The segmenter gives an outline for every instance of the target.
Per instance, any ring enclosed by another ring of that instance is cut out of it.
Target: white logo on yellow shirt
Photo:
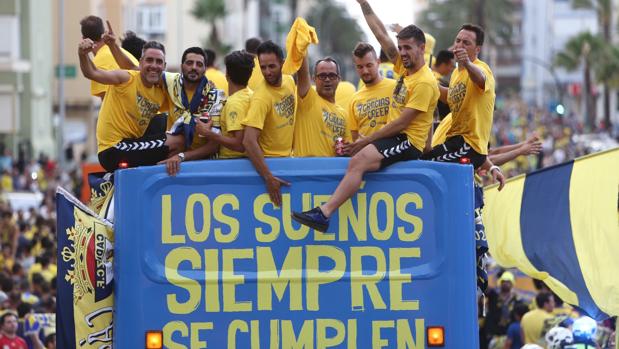
[[[375,127],[377,123],[376,118],[380,118],[385,116],[389,114],[390,98],[388,97],[381,98],[374,98],[370,99],[365,103],[360,103],[356,105],[356,111],[357,119],[360,120],[366,117],[370,122],[370,127]]]
[[[148,125],[153,116],[157,113],[160,108],[160,105],[151,101],[144,97],[138,92],[136,97],[137,101],[138,111],[139,115],[137,117],[139,126],[144,126]]]
[[[449,88],[448,95],[449,104],[452,112],[456,113],[460,111],[461,106],[466,94],[466,85],[462,82],[458,82],[453,88]]]
[[[331,130],[333,134],[333,138],[344,137],[346,128],[345,119],[338,117],[336,113],[330,113],[327,109],[322,109],[322,113],[323,121],[329,130]]]
[[[288,122],[291,126],[295,120],[291,117],[294,115],[295,99],[293,95],[289,95],[285,97],[280,101],[274,104],[275,111],[278,116],[288,119]]]

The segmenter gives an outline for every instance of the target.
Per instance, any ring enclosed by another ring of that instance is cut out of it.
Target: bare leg
[[[378,170],[383,157],[374,145],[369,144],[353,157],[349,163],[348,168],[344,177],[341,181],[333,194],[327,202],[320,207],[321,211],[326,217],[330,217],[342,204],[357,192],[361,184],[364,173]]]

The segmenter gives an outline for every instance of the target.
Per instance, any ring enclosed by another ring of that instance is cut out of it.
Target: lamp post
[[[563,105],[563,92],[561,84],[555,71],[553,66],[549,64],[543,60],[533,56],[524,55],[522,58],[543,68],[551,75],[554,81],[555,86],[559,103]]]
[[[61,169],[65,168],[64,139],[64,124],[66,111],[65,98],[65,89],[64,82],[65,78],[64,63],[64,48],[65,44],[64,39],[64,0],[59,0],[58,20],[59,28],[59,33],[58,50],[59,54],[58,59],[58,103],[59,107],[58,111],[57,152],[57,157],[59,168]]]

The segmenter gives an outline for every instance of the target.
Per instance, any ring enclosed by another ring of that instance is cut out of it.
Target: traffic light
[[[555,106],[555,111],[559,116],[563,116],[565,113],[565,107],[561,104],[560,103]]]

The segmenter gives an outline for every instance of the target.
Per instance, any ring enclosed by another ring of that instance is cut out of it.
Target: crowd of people
[[[495,105],[493,70],[478,57],[485,38],[482,27],[465,23],[455,35],[454,45],[433,55],[433,37],[415,25],[390,27],[397,33],[397,44],[392,41],[385,27],[366,0],[358,0],[368,25],[381,45],[380,55],[369,43],[359,42],[350,56],[359,77],[359,89],[340,78],[340,63],[327,56],[311,64],[306,56],[311,41],[294,40],[286,58],[283,48],[269,40],[247,39],[245,50],[234,51],[224,56],[225,73],[215,69],[216,52],[192,46],[183,51],[179,73],[166,72],[166,50],[160,42],[146,41],[128,31],[120,43],[108,21],[107,28],[100,17],[89,16],[80,21],[82,36],[78,51],[81,71],[91,82],[91,94],[102,99],[97,126],[98,161],[107,171],[136,166],[164,164],[169,175],[178,174],[184,161],[247,157],[263,179],[273,204],[281,205],[280,186],[291,184],[273,175],[264,158],[351,156],[346,174],[328,202],[309,211],[292,213],[294,220],[324,232],[329,226],[329,217],[358,189],[364,173],[379,170],[399,161],[420,159],[470,164],[489,182],[498,181],[502,187],[504,178],[572,159],[589,151],[574,139],[583,129],[574,119],[529,107],[518,99],[506,99]],[[41,205],[26,211],[15,210],[0,196],[0,246],[0,311],[0,348],[6,340],[27,342],[30,348],[55,348],[54,331],[46,327],[25,333],[23,322],[18,330],[16,321],[31,313],[55,313],[56,245],[54,190],[59,184],[78,194],[81,186],[79,165],[70,171],[59,171],[55,163],[42,155],[38,161],[27,163],[22,155],[15,159],[5,149],[0,160],[1,192],[26,191],[43,193]],[[572,310],[544,289],[533,300],[520,297],[514,290],[514,275],[506,271],[498,278],[498,289],[488,288],[484,260],[487,250],[487,241],[477,240],[477,281],[480,291],[487,293],[479,313],[488,312],[480,322],[481,348],[519,348],[528,343],[545,344],[542,338],[555,324],[569,329]],[[476,186],[476,229],[482,229],[480,211],[483,200],[479,180]],[[292,29],[310,34],[312,28],[301,20]],[[566,315],[559,321],[544,321],[556,314]]]
[[[30,349],[55,348],[56,277],[57,264],[55,189],[62,179],[54,162],[42,155],[38,161],[26,162],[23,158],[15,159],[6,151],[0,160],[3,172],[0,189],[0,244],[1,248],[0,263],[0,348]],[[40,194],[28,200],[31,205],[16,209],[11,204],[11,194],[16,191],[23,191]],[[39,202],[34,201],[37,197],[41,198]]]
[[[524,284],[528,278],[517,278],[518,273],[497,268],[496,281],[496,287],[492,287],[488,290],[486,299],[480,299],[480,315],[485,312],[485,316],[480,316],[480,348],[485,349],[536,349],[540,348],[555,349],[574,348],[611,349],[615,348],[616,317],[597,323],[592,319],[582,314],[578,310],[565,303],[542,282],[533,279],[533,289],[521,286],[517,288],[518,279]]]

